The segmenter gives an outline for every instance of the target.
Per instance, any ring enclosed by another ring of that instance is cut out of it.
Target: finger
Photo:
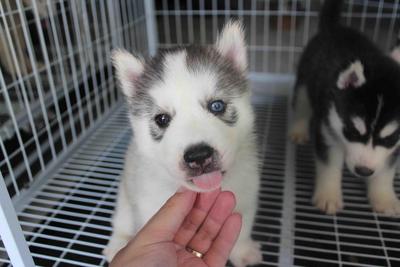
[[[221,193],[220,193],[215,202],[208,215],[198,231],[191,240],[187,246],[203,254],[208,251],[208,250],[224,224],[226,220],[232,213],[236,203],[234,193],[226,191]]]
[[[217,237],[214,241],[207,253],[205,254],[203,259],[208,266],[225,266],[231,251],[239,235],[242,223],[242,218],[240,214],[236,213],[230,215],[221,229]]]
[[[211,192],[202,193],[198,194],[197,198],[194,205],[192,209],[188,215],[183,222],[181,226],[175,236],[174,241],[178,244],[182,246],[186,246],[186,244],[190,241],[197,231],[205,219],[216,199],[220,193],[220,188]]]
[[[176,233],[184,220],[191,210],[195,202],[197,193],[187,190],[188,191],[179,192],[175,193],[149,221],[138,234],[135,239],[141,242],[143,245],[155,243],[156,242],[169,241],[173,240]]]

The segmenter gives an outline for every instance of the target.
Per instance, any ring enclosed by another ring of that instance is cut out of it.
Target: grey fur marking
[[[154,101],[151,97],[148,92],[156,83],[163,81],[164,67],[165,57],[170,54],[175,54],[185,50],[187,56],[186,61],[189,71],[197,72],[205,68],[215,71],[218,75],[217,89],[215,93],[215,98],[228,99],[239,97],[248,90],[247,80],[244,74],[236,68],[232,62],[222,56],[212,47],[187,46],[189,47],[178,47],[173,49],[163,50],[159,52],[156,56],[146,61],[143,73],[138,79],[135,84],[136,90],[135,96],[128,99],[130,110],[134,116],[145,116],[150,113],[151,115],[154,105]]]
[[[165,132],[167,128],[163,128],[163,129],[159,127],[155,124],[154,120],[150,122],[150,132],[151,136],[155,141],[160,142],[163,137]]]
[[[232,98],[239,97],[243,94],[248,91],[247,79],[244,73],[240,71],[235,67],[234,63],[217,52],[215,48],[211,47],[202,47],[190,46],[186,48],[187,55],[186,62],[189,70],[193,72],[198,72],[204,69],[209,69],[217,73],[218,77],[216,93]]]
[[[220,116],[218,116],[221,120],[227,124],[227,125],[232,126],[237,122],[238,118],[238,113],[235,107],[231,106],[227,106],[225,113]]]

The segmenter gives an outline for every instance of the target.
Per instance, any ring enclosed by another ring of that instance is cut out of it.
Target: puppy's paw
[[[400,215],[400,202],[394,194],[390,194],[386,195],[381,194],[381,195],[373,197],[370,200],[372,207],[375,212],[382,213],[386,215],[392,216],[396,216]]]
[[[325,213],[331,215],[335,214],[342,209],[343,209],[343,205],[342,194],[340,189],[336,189],[327,187],[323,189],[317,189],[314,193],[313,199],[312,201],[315,206],[320,210]]]
[[[260,251],[261,246],[259,243],[252,240],[245,240],[247,241],[242,241],[237,243],[234,248],[230,256],[231,261],[235,267],[246,267],[246,266],[258,264],[262,262],[262,256],[261,249]]]
[[[112,262],[111,261],[120,249],[121,249],[126,245],[130,238],[129,236],[117,236],[113,235],[107,246],[102,252],[108,262]]]
[[[107,262],[111,262],[112,260],[119,250],[120,249],[114,248],[116,247],[107,246],[102,252],[102,253],[105,257],[107,261]]]
[[[308,142],[310,138],[309,135],[309,133],[308,124],[306,120],[298,120],[296,121],[295,121],[290,130],[289,137],[291,141],[297,144],[304,144]]]

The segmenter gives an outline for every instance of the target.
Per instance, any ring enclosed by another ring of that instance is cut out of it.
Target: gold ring
[[[194,255],[195,257],[202,258],[203,256],[203,254],[189,247],[186,247],[186,250],[190,253]]]

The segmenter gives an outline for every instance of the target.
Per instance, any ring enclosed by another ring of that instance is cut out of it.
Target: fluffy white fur
[[[126,155],[126,162],[119,190],[118,200],[113,220],[114,230],[110,241],[104,252],[109,262],[116,253],[148,220],[181,185],[198,192],[202,190],[186,180],[185,174],[180,167],[184,151],[189,146],[204,141],[219,151],[222,156],[222,170],[226,171],[221,188],[234,192],[237,200],[237,209],[243,216],[243,227],[238,241],[231,254],[230,259],[236,267],[259,263],[262,259],[259,244],[253,241],[250,236],[257,205],[257,198],[259,183],[258,162],[253,131],[254,116],[250,102],[250,95],[246,94],[239,98],[234,98],[233,103],[239,112],[238,120],[234,126],[229,126],[199,105],[199,101],[213,95],[217,80],[215,73],[207,69],[195,73],[189,72],[185,64],[185,51],[166,56],[164,66],[163,81],[152,86],[150,93],[156,104],[164,110],[174,113],[173,119],[160,142],[155,142],[150,135],[148,119],[130,116],[134,137]],[[238,23],[231,23],[226,26],[217,42],[216,47],[221,54],[228,57],[241,69],[246,69],[246,55],[242,29]],[[142,60],[120,51],[114,54],[113,58],[124,94],[131,97],[135,89],[132,82],[143,70]]]

